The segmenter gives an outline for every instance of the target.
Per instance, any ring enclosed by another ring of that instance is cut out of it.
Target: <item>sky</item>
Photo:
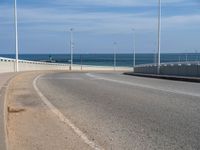
[[[70,28],[74,28],[74,33],[75,53],[112,53],[114,48],[113,42],[116,42],[118,47],[118,53],[131,53],[133,50],[134,33],[132,29],[135,28],[136,53],[155,53],[157,48],[157,30],[158,0],[17,0],[18,9],[19,43],[19,52],[28,54],[31,53],[42,53],[46,54],[61,53],[70,53],[70,34],[69,32]],[[200,52],[200,0],[162,0],[162,28],[161,53],[179,53]],[[15,53],[14,13],[14,0],[0,0],[0,53]]]

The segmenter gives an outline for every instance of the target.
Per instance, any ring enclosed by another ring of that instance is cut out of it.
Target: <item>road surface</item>
[[[92,142],[92,144],[96,144],[102,148],[107,149],[120,150],[124,149],[129,150],[149,150],[153,149],[164,150],[177,150],[181,149],[190,150],[200,150],[200,84],[196,83],[183,82],[137,77],[127,76],[117,73],[54,73],[52,74],[48,74],[38,77],[35,85],[40,95],[53,106],[62,116],[60,119],[64,118],[77,128],[72,130],[78,130],[77,134],[86,136],[86,141],[82,138],[84,142]]]

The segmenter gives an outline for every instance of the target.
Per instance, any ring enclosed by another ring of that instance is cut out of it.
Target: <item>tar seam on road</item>
[[[7,107],[8,103],[7,105],[8,101],[7,103],[7,98],[8,86],[6,86],[6,89],[4,97],[4,115],[3,113],[4,117],[4,128],[5,132],[4,130],[5,134],[5,145],[6,143],[5,147],[6,145],[6,150],[9,150],[8,133],[7,124],[8,118],[7,120],[8,115],[7,112],[8,114],[7,110],[8,112]],[[10,82],[6,83],[9,84],[10,84]]]
[[[38,79],[43,75],[40,75],[38,76],[34,79],[33,84],[35,90],[41,99],[47,106],[61,121],[69,126],[79,137],[83,140],[85,144],[89,145],[92,149],[97,150],[103,150],[103,148],[102,148],[98,145],[92,141],[90,140],[89,139],[86,135],[68,119],[52,104],[50,102],[42,93],[39,89],[36,84]]]
[[[135,83],[131,83],[129,82],[116,80],[112,79],[106,78],[99,76],[89,73],[86,73],[87,76],[92,78],[101,80],[113,82],[118,83],[129,85],[143,88],[151,89],[159,91],[172,93],[177,94],[185,95],[190,96],[200,97],[200,94],[191,93],[187,93],[179,91],[175,91],[171,90],[163,89],[158,88],[146,85],[142,85]]]

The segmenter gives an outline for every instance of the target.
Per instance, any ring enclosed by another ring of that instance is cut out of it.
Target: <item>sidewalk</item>
[[[10,79],[16,74],[14,73],[0,73],[0,150],[6,150],[6,144],[5,131],[6,131],[4,126],[5,124],[4,119],[5,121],[4,110],[4,100],[5,92],[9,79]]]

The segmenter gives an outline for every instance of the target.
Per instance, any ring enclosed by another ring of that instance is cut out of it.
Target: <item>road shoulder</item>
[[[41,73],[35,72],[35,73],[31,72],[27,73],[24,73],[20,75],[15,77],[10,83],[8,90],[8,95],[7,99],[8,103],[8,135],[9,149],[12,150],[28,150],[26,149],[32,150],[41,149],[45,150],[66,149],[90,149],[90,147],[83,142],[71,129],[71,128],[61,122],[48,108],[41,100],[35,91],[32,83],[36,76],[37,76]]]
[[[8,84],[12,77],[13,77],[17,74],[13,73],[1,73],[0,76],[0,123],[1,121],[0,126],[0,149],[2,150],[6,150],[7,148],[7,137],[6,122],[7,118],[6,111],[7,113],[6,108],[6,103],[5,99],[6,91]]]

